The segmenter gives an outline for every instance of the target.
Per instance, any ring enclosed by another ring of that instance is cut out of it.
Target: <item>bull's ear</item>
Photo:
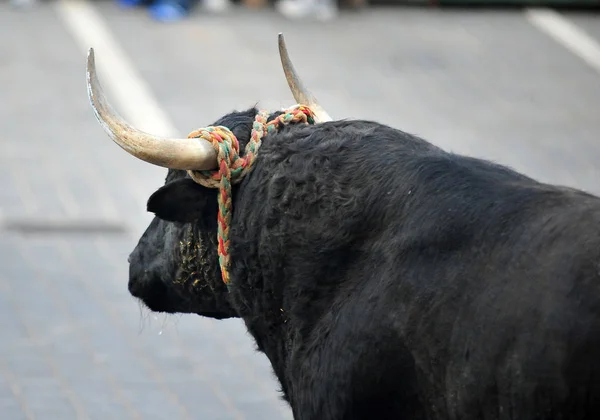
[[[171,182],[165,185],[152,194],[149,199],[147,205],[147,211],[152,212],[161,219],[168,221],[186,223],[200,219],[206,216],[216,215],[216,191],[202,186],[198,184],[189,178],[186,178]]]

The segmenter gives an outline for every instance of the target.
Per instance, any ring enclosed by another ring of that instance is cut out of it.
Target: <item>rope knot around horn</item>
[[[300,123],[309,124],[315,124],[314,112],[308,107],[301,105],[297,105],[288,109],[268,123],[268,112],[264,111],[258,112],[253,123],[250,140],[246,146],[243,155],[240,155],[239,142],[234,134],[229,128],[221,126],[211,126],[198,129],[191,132],[187,137],[210,142],[216,151],[218,168],[210,171],[187,170],[190,177],[199,184],[209,188],[218,188],[218,249],[219,261],[223,282],[229,286],[229,230],[231,222],[232,206],[232,185],[240,182],[252,168],[264,136],[280,129],[283,125]]]

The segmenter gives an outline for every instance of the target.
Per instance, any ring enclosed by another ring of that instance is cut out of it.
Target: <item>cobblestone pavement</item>
[[[109,141],[94,119],[85,91],[85,57],[51,2],[17,13],[4,2],[0,6],[0,214],[5,229],[0,233],[0,420],[41,419],[291,419],[290,411],[280,400],[267,358],[257,353],[240,320],[214,321],[194,316],[156,316],[141,308],[127,293],[127,256],[152,215],[144,213],[146,198],[163,183],[164,171],[132,158]],[[326,25],[286,22],[270,11],[250,13],[239,10],[224,16],[208,16],[199,11],[183,23],[165,26],[152,23],[144,11],[120,11],[111,1],[93,4],[182,135],[235,108],[249,107],[259,99],[262,106],[279,107],[293,104],[278,63],[276,32],[284,31],[296,68],[335,118],[372,118],[420,135],[445,148],[502,162],[540,179],[575,186],[599,193],[600,74],[526,21],[521,11],[441,11],[433,9],[371,9]],[[569,13],[568,18],[600,40],[600,17]]]

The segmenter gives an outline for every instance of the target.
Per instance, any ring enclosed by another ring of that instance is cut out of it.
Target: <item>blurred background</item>
[[[197,127],[208,125],[225,113],[254,105],[274,109],[293,105],[278,59],[277,32],[284,32],[295,68],[334,118],[372,119],[419,135],[445,149],[500,162],[544,181],[574,186],[600,195],[600,19],[590,0],[586,9],[529,8],[515,1],[512,8],[488,7],[482,2],[459,7],[450,3],[367,1],[284,0],[280,3],[252,0],[246,2],[161,0],[151,3],[81,0],[4,0],[0,8],[0,419],[104,419],[291,419],[290,409],[278,398],[278,387],[266,357],[254,351],[254,344],[240,320],[215,321],[193,316],[153,315],[129,295],[127,258],[152,216],[144,211],[147,197],[162,185],[166,171],[131,157],[108,139],[95,119],[86,94],[85,64],[88,47],[94,47],[100,79],[117,110],[137,127],[156,134],[185,135]],[[543,7],[583,5],[564,1]]]

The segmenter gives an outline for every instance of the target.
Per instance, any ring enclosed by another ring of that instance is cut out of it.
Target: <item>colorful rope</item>
[[[239,183],[252,167],[264,136],[277,130],[285,124],[303,123],[314,124],[314,115],[308,107],[300,105],[289,109],[271,121],[267,123],[268,113],[264,111],[258,112],[254,121],[250,140],[245,149],[244,156],[239,156],[239,143],[236,137],[228,128],[221,126],[212,126],[199,129],[190,133],[187,138],[196,138],[211,142],[217,153],[218,169],[211,171],[187,171],[194,181],[206,187],[219,189],[218,200],[218,248],[219,262],[224,283],[229,285],[229,230],[231,222],[232,206],[232,197],[231,188],[232,184]]]

